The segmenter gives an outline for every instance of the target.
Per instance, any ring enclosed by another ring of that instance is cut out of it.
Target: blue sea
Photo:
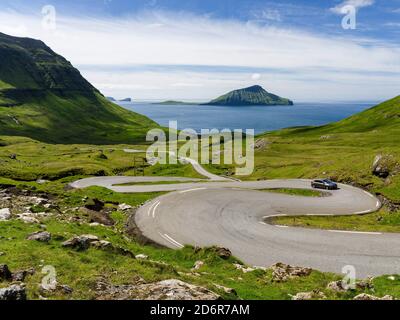
[[[340,120],[369,108],[377,104],[377,102],[327,103],[298,103],[293,106],[237,106],[233,107],[219,106],[183,105],[160,105],[148,103],[138,103],[140,102],[129,103],[119,102],[120,105],[130,110],[147,116],[163,126],[168,126],[169,121],[177,121],[179,129],[189,128],[194,129],[198,132],[202,129],[254,129],[256,134],[268,131],[297,126],[321,125]]]

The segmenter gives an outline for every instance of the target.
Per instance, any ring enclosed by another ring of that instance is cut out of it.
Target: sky
[[[43,40],[54,50],[68,59],[92,83],[106,95],[118,98],[131,97],[135,100],[170,100],[207,101],[231,90],[257,84],[276,94],[297,101],[378,101],[400,95],[400,0],[287,0],[277,1],[247,0],[72,0],[2,0],[0,4],[0,32],[18,36],[31,37]]]

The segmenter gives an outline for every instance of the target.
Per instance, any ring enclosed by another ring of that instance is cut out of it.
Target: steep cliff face
[[[91,91],[96,90],[91,84],[82,77],[78,70],[73,67],[67,60],[53,51],[41,41],[27,38],[21,38],[13,37],[0,33],[0,89],[12,88],[25,89],[56,89],[86,91]]]

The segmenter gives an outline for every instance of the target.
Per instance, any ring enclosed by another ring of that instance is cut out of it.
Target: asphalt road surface
[[[117,192],[137,192],[170,191],[170,193],[157,198],[138,209],[135,216],[136,223],[146,237],[169,248],[178,249],[187,244],[199,246],[208,246],[215,245],[229,248],[233,254],[249,265],[260,266],[269,266],[277,262],[282,262],[300,266],[307,266],[323,271],[341,273],[343,267],[350,265],[355,266],[357,278],[386,274],[400,274],[400,238],[399,234],[364,232],[347,232],[335,230],[318,230],[269,225],[269,218],[281,215],[318,215],[322,216],[335,215],[366,214],[378,210],[381,205],[377,198],[363,190],[346,185],[339,184],[339,190],[329,191],[329,197],[305,197],[262,191],[271,188],[292,188],[311,189],[309,180],[276,180],[245,182],[227,180],[221,181],[214,181],[167,177],[95,177],[77,181],[71,184],[77,189],[95,185],[106,187]],[[115,185],[136,182],[152,182],[156,184],[146,185],[115,186]],[[159,185],[156,181],[176,181],[180,183]]]

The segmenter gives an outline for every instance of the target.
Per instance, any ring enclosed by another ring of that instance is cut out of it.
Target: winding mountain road
[[[137,225],[146,237],[169,248],[177,249],[182,248],[184,244],[203,246],[217,245],[229,248],[233,254],[248,264],[258,266],[268,266],[279,261],[291,264],[310,267],[323,271],[341,273],[344,266],[351,265],[355,267],[358,277],[400,273],[400,238],[398,234],[366,232],[356,232],[332,230],[318,230],[277,226],[268,223],[269,219],[275,216],[317,215],[321,216],[336,215],[365,214],[378,210],[381,204],[377,198],[365,191],[347,185],[339,184],[339,190],[329,191],[329,197],[304,197],[262,191],[271,188],[288,188],[311,189],[309,180],[234,181],[224,178],[212,181],[196,179],[165,177],[95,177],[77,181],[71,184],[77,189],[95,185],[106,187],[117,192],[124,193],[166,191],[171,192],[157,198],[138,209],[134,218]],[[175,184],[156,184],[115,186],[119,184],[150,182],[157,183],[157,181],[180,182]]]

